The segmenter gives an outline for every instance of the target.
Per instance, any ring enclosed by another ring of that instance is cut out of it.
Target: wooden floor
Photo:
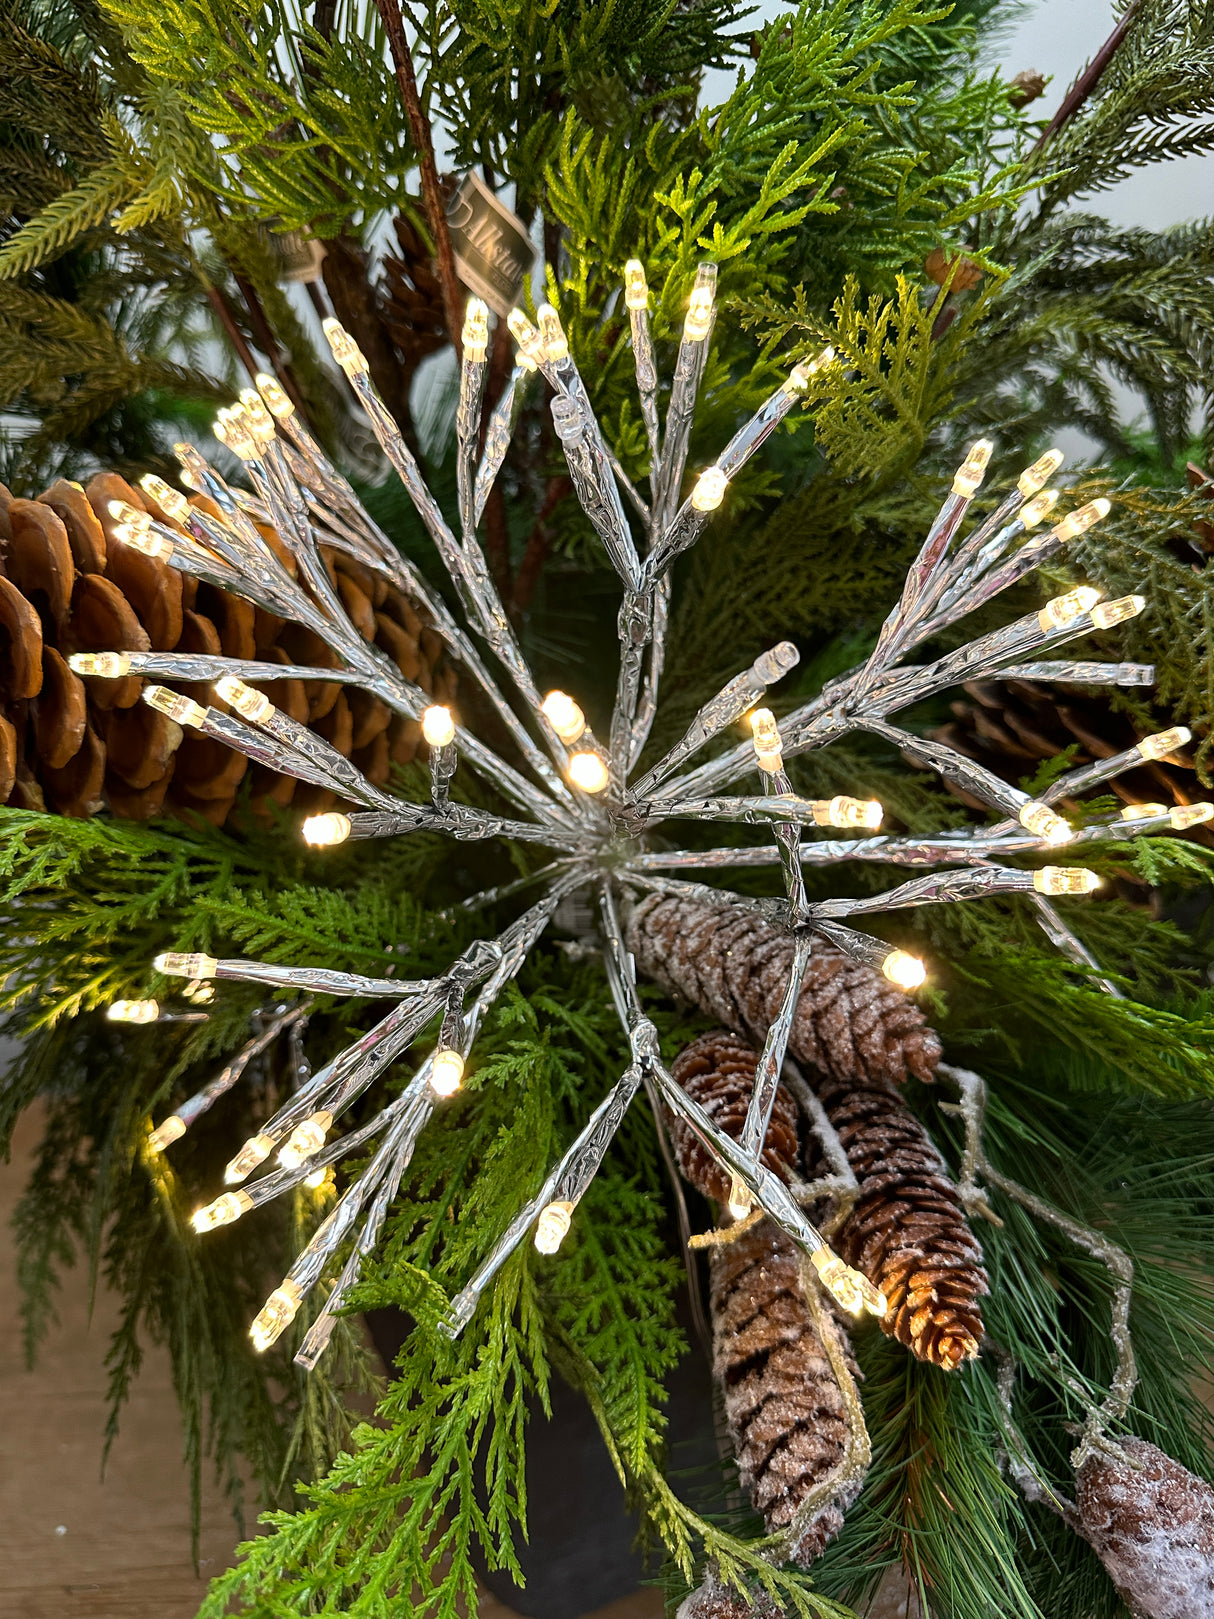
[[[113,1296],[101,1295],[90,1318],[84,1278],[69,1276],[61,1294],[60,1319],[30,1372],[23,1364],[10,1216],[24,1184],[41,1122],[29,1114],[18,1127],[11,1164],[0,1164],[0,1527],[0,1619],[194,1619],[209,1577],[230,1564],[237,1534],[227,1503],[213,1486],[204,1491],[200,1575],[191,1563],[187,1474],[180,1459],[180,1428],[166,1354],[149,1347],[105,1471],[100,1475],[106,1382],[104,1355],[117,1310]],[[595,1619],[661,1619],[662,1603],[656,1590],[647,1589],[595,1611]],[[486,1594],[480,1619],[515,1619],[514,1611]]]

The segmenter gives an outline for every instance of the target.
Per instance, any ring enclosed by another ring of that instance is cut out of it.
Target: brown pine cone
[[[714,1371],[723,1386],[726,1413],[742,1481],[772,1534],[786,1528],[810,1490],[841,1465],[847,1446],[847,1420],[842,1395],[801,1289],[799,1250],[773,1224],[764,1220],[729,1243],[712,1249],[710,1296],[714,1344]],[[860,1491],[862,1479],[855,1479],[825,1504],[803,1530],[788,1555],[806,1569],[841,1528],[845,1512]]]
[[[716,1567],[710,1566],[701,1585],[687,1595],[676,1611],[675,1619],[782,1619],[781,1611],[766,1593],[760,1591],[748,1596],[742,1594],[734,1587],[722,1584]]]
[[[80,678],[67,666],[70,653],[153,649],[335,667],[337,657],[310,632],[140,553],[117,537],[108,502],[120,499],[139,509],[154,509],[146,496],[113,474],[98,474],[85,489],[61,479],[35,501],[16,500],[0,485],[0,668],[0,803],[84,818],[106,807],[119,818],[144,819],[168,811],[194,813],[222,825],[251,766],[244,756],[197,733],[187,732],[139,701],[143,679]],[[333,683],[286,681],[266,685],[267,695],[287,713],[321,733],[378,785],[386,780],[392,764],[409,762],[420,743],[420,727],[368,694]],[[451,700],[456,675],[436,634],[400,592],[346,555],[322,547],[324,560],[353,624],[438,702]],[[298,808],[324,809],[335,797],[255,765],[251,771],[254,810],[293,802]],[[262,534],[293,573],[295,563],[272,528]],[[192,695],[222,707],[206,684]],[[206,497],[195,495],[192,502],[209,509]]]
[[[936,247],[927,255],[923,266],[924,272],[929,280],[939,286],[947,282],[951,293],[973,290],[979,285],[985,272],[971,260],[960,254],[949,254],[941,247]]]
[[[1037,100],[1044,94],[1048,84],[1047,76],[1036,70],[1028,69],[1017,73],[1007,84],[1007,95],[1011,106],[1019,110]]]
[[[1214,1489],[1152,1444],[1135,1437],[1116,1441],[1125,1458],[1100,1449],[1083,1461],[1078,1474],[1076,1503],[1080,1531],[1093,1546],[1127,1606],[1144,1619],[1214,1619]]]
[[[734,1139],[740,1138],[754,1084],[757,1054],[747,1042],[723,1029],[702,1036],[679,1053],[670,1070],[679,1085],[700,1105],[719,1128]],[[676,1118],[671,1121],[676,1158],[680,1172],[702,1194],[720,1203],[727,1202],[730,1181],[687,1124]],[[794,1099],[781,1083],[777,1090],[762,1154],[762,1163],[787,1183],[792,1177],[798,1153],[797,1111]]]
[[[880,1326],[920,1358],[949,1371],[976,1355],[984,1332],[978,1300],[990,1291],[980,1247],[969,1225],[944,1161],[920,1122],[891,1087],[827,1080],[817,1090],[859,1184],[859,1200],[832,1241],[837,1252],[881,1289],[889,1304]],[[829,1172],[825,1161],[808,1166],[811,1178]]]
[[[790,936],[743,908],[655,894],[636,906],[627,923],[626,938],[641,973],[760,1046],[781,1004],[795,950]],[[874,969],[850,959],[823,939],[816,939],[788,1045],[793,1057],[829,1076],[874,1083],[903,1082],[909,1074],[930,1082],[941,1053],[939,1039],[915,1004]]]

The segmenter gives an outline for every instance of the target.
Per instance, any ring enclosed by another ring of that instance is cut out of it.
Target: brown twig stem
[[[462,304],[444,203],[434,153],[430,126],[421,105],[412,59],[405,34],[401,11],[397,0],[374,0],[384,25],[394,64],[399,91],[419,163],[423,199],[435,247],[438,274],[449,332],[458,356],[462,352]]]
[[[1033,147],[1034,154],[1038,153],[1062,128],[1072,120],[1096,88],[1101,78],[1126,36],[1143,4],[1143,0],[1131,0],[1119,23],[1069,89],[1060,106]]]

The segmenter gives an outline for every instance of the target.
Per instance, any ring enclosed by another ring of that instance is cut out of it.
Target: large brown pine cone
[[[795,952],[791,937],[745,909],[656,894],[636,906],[629,919],[625,936],[641,973],[760,1046],[781,1004]],[[791,1056],[829,1076],[874,1083],[903,1082],[909,1074],[930,1082],[941,1053],[939,1040],[916,1005],[872,967],[856,962],[821,939],[815,941],[789,1043]]]
[[[799,1252],[788,1238],[768,1221],[762,1221],[731,1243],[714,1248],[711,1257],[711,1308],[714,1344],[714,1370],[723,1387],[726,1413],[741,1477],[770,1534],[787,1528],[809,1491],[839,1467],[846,1452],[847,1420],[842,1395],[802,1292]],[[857,1479],[824,1504],[799,1535],[789,1554],[801,1567],[807,1567],[841,1528],[845,1511],[858,1494],[863,1480]]]
[[[143,679],[80,678],[67,665],[71,652],[159,650],[334,667],[337,658],[313,633],[143,555],[118,539],[108,507],[113,499],[166,516],[117,475],[102,473],[85,488],[61,479],[34,501],[16,500],[0,485],[0,676],[0,803],[85,818],[104,807],[123,818],[144,819],[168,811],[193,813],[222,825],[246,773],[251,771],[254,807],[270,802],[318,811],[334,801],[332,794],[254,765],[231,748],[180,727],[139,701]],[[411,760],[421,740],[418,723],[393,714],[379,699],[333,682],[274,682],[266,692],[292,718],[309,724],[378,784],[386,780],[392,765]],[[321,551],[353,623],[438,701],[451,699],[456,679],[437,635],[401,593],[345,555]],[[273,530],[262,531],[290,569],[294,564]],[[207,687],[193,694],[223,707]]]
[[[838,1253],[882,1290],[889,1304],[880,1326],[920,1358],[950,1371],[977,1354],[983,1331],[979,1299],[989,1292],[981,1248],[973,1235],[944,1161],[919,1120],[891,1088],[827,1080],[817,1091],[859,1183],[859,1200],[832,1242]],[[810,1178],[829,1172],[824,1160],[808,1167]]]
[[[719,1128],[733,1139],[740,1138],[754,1084],[757,1054],[745,1040],[723,1029],[702,1036],[679,1053],[670,1071],[681,1087],[700,1105]],[[680,1172],[698,1191],[720,1203],[728,1201],[729,1179],[686,1123],[676,1118],[671,1122],[676,1158]],[[795,1101],[783,1085],[778,1086],[764,1143],[762,1163],[786,1182],[792,1178],[798,1155],[797,1112]]]
[[[1078,1473],[1076,1503],[1080,1530],[1096,1551],[1127,1605],[1143,1619],[1214,1619],[1214,1489],[1155,1446],[1135,1437],[1116,1441],[1125,1458],[1100,1449],[1085,1459]]]

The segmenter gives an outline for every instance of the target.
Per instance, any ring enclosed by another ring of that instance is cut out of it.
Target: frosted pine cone
[[[838,1253],[880,1287],[889,1304],[880,1326],[919,1357],[950,1371],[976,1355],[983,1332],[979,1301],[989,1290],[981,1248],[972,1233],[944,1161],[921,1123],[891,1088],[826,1081],[818,1093],[861,1187],[858,1202],[832,1242]],[[811,1176],[828,1172],[825,1163],[810,1168]]]
[[[714,1565],[710,1567],[702,1584],[688,1595],[679,1606],[674,1619],[781,1619],[780,1611],[765,1593],[759,1592],[752,1597],[742,1595],[736,1588],[723,1586]]]
[[[685,999],[760,1045],[782,1001],[795,950],[790,937],[745,909],[656,894],[635,907],[625,935],[641,971],[671,993]],[[917,1006],[873,968],[850,959],[821,938],[815,941],[789,1043],[790,1055],[833,1078],[872,1083],[901,1082],[909,1075],[930,1082],[941,1054],[939,1040]]]
[[[1214,1619],[1214,1488],[1150,1443],[1135,1437],[1117,1441],[1125,1459],[1101,1449],[1088,1457],[1079,1469],[1076,1502],[1081,1532],[1093,1546],[1126,1603],[1144,1619]]]
[[[713,1248],[711,1262],[711,1305],[714,1345],[714,1370],[723,1387],[726,1413],[742,1481],[771,1534],[787,1528],[808,1493],[840,1467],[847,1447],[847,1420],[842,1395],[801,1289],[799,1252],[788,1238],[766,1220],[728,1244]],[[855,1477],[825,1503],[800,1533],[788,1555],[805,1569],[841,1529],[845,1511],[858,1494],[864,1480]]]
[[[708,1114],[720,1129],[735,1139],[740,1138],[754,1084],[757,1054],[742,1038],[723,1030],[710,1032],[688,1046],[673,1063],[671,1071],[678,1083]],[[675,1118],[672,1127],[677,1163],[681,1174],[704,1195],[720,1203],[727,1202],[730,1180],[708,1153],[688,1125]],[[778,1087],[762,1153],[762,1163],[786,1182],[791,1179],[798,1153],[796,1103],[782,1084]]]

